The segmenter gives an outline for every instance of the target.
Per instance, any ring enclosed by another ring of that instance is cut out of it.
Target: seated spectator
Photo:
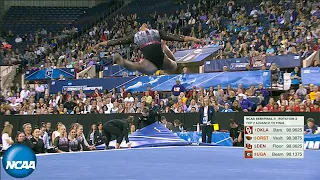
[[[68,111],[64,113],[70,114],[74,113],[73,111],[77,104],[73,101],[71,96],[69,96],[68,95],[67,100],[63,105],[64,109],[65,109],[67,110]]]
[[[311,99],[306,99],[308,100],[304,101],[304,103],[307,107],[311,107],[313,105],[311,101]]]
[[[17,132],[16,138],[15,139],[15,143],[18,144],[24,144],[29,146],[28,142],[30,141],[26,141],[25,134],[22,132]]]
[[[59,80],[63,81],[64,80],[66,79],[64,78],[63,74],[60,74],[59,76]]]
[[[27,86],[23,86],[25,87],[21,90],[20,94],[20,98],[25,99],[29,99],[30,95],[31,92],[29,91]]]
[[[184,131],[183,126],[183,124],[182,124],[178,119],[174,120],[173,126],[174,125],[172,129],[172,132],[183,132]]]
[[[308,118],[307,121],[307,125],[305,125],[304,130],[304,134],[316,134],[314,133],[318,130],[319,126],[314,124],[316,123],[315,122],[313,118]]]
[[[320,103],[318,102],[317,102],[312,105],[314,106],[311,106],[311,112],[320,112]]]
[[[255,95],[255,86],[253,85],[252,84],[248,90],[247,89],[245,93],[247,97],[251,97]]]
[[[241,93],[241,94],[238,95],[241,108],[244,110],[246,110],[251,111],[252,105],[252,104],[248,99],[244,99],[244,97],[245,95]]]
[[[316,94],[318,91],[318,86],[313,86],[312,92],[310,92],[310,94],[309,95],[311,100],[314,101],[316,98]],[[311,91],[311,89],[309,90]]]
[[[314,99],[312,103],[314,104],[317,103],[320,103],[320,92],[317,92],[316,95],[315,101]]]
[[[32,137],[32,128],[30,123],[25,123],[27,124],[24,124],[22,128],[23,128],[23,131],[25,135],[26,140],[29,141],[30,141],[30,140]]]
[[[166,107],[163,113],[174,113],[174,109],[173,111],[172,109],[170,106],[166,106]]]
[[[306,108],[305,106],[305,112],[311,112],[311,108],[307,106]]]
[[[263,87],[263,84],[260,83],[258,86],[258,87],[255,92],[255,94],[254,92],[255,96],[263,95],[261,96],[263,96],[265,100],[267,100],[269,96],[269,94],[268,90]]]
[[[179,96],[179,99],[180,97],[182,101],[185,105],[187,102],[188,98],[185,97],[185,93],[183,92],[181,92]]]
[[[192,99],[188,108],[187,107],[187,112],[191,112],[191,109],[194,108],[195,108],[195,111],[198,112],[198,107],[199,109],[198,103],[197,105],[196,100]]]
[[[44,143],[45,151],[49,153],[53,153],[54,151],[53,147],[52,146],[52,142],[50,142],[50,127],[48,131],[47,128],[48,127],[41,127],[40,132],[41,130],[40,137],[43,141]]]
[[[44,142],[40,137],[40,129],[38,128],[34,128],[33,131],[32,135],[33,135],[31,139],[30,140],[30,141],[33,145],[33,150],[35,154],[45,153],[46,151]]]
[[[192,99],[194,99],[197,95],[197,93],[196,86],[193,86],[192,90],[188,91],[187,98]],[[210,88],[211,90],[211,87]],[[212,88],[213,90],[213,87]]]
[[[159,106],[154,102],[156,101],[152,101],[149,107],[150,110],[153,111],[158,111],[159,110]],[[134,111],[132,108],[133,112],[134,114]]]
[[[187,110],[187,106],[183,103],[182,99],[179,99],[178,101],[174,106],[175,111],[177,112],[179,108],[184,112],[188,111]]]
[[[11,134],[12,136],[12,132],[13,126],[10,124],[6,124],[3,130],[2,131],[2,135],[1,139],[2,141],[2,150],[3,152],[7,150],[14,142],[12,139]]]
[[[275,55],[275,51],[273,47],[271,46],[273,45],[269,45],[267,51],[266,49],[266,54],[267,56],[271,56]]]
[[[90,145],[95,145],[95,140],[94,135],[97,130],[97,125],[96,124],[92,124],[91,126],[91,130],[90,131],[87,139],[88,139],[89,146]]]
[[[85,73],[83,79],[91,79],[87,73]]]
[[[238,112],[242,112],[243,110],[241,107],[239,100],[235,100],[232,105],[231,109],[233,110],[231,111]]]
[[[149,84],[147,87],[148,94],[152,97],[154,97],[155,93],[151,88],[151,87]],[[144,95],[145,95],[145,94],[144,93]]]
[[[95,146],[97,146],[103,144],[104,142],[103,140],[105,135],[103,129],[103,124],[100,122],[99,121],[97,125],[98,129],[94,132],[94,138]]]
[[[68,152],[70,151],[69,142],[69,140],[68,140],[65,126],[62,123],[59,127],[58,132],[59,132],[59,136],[55,137],[53,145],[55,149],[55,151],[59,153]]]
[[[83,126],[81,125],[80,124],[77,128],[77,139],[80,143],[83,151],[88,151],[93,150],[96,148],[92,145],[89,145],[89,144],[86,139],[84,134],[83,133]]]
[[[221,112],[233,112],[232,108],[231,110],[229,104],[227,103],[225,103],[224,107]]]
[[[226,95],[225,94],[221,100],[220,100],[218,105],[220,108],[224,108],[227,103],[228,105],[232,103],[228,100],[228,96]]]
[[[132,97],[130,91],[129,93],[128,91],[127,96],[124,100],[124,102],[132,102],[130,103],[134,102],[134,98]]]
[[[161,116],[161,121],[162,125],[169,129],[170,130],[172,130],[174,127],[172,123],[167,121],[166,117],[165,116]]]
[[[184,107],[183,106],[179,106],[173,111],[176,113],[185,113]]]
[[[78,141],[76,137],[77,135],[76,131],[75,129],[71,129],[69,132],[68,141],[69,139],[69,146],[70,152],[72,152],[81,151],[82,149],[80,142]]]
[[[286,105],[287,106],[288,105],[288,101],[285,96],[284,94],[280,94],[280,99],[276,102],[280,105]]]
[[[162,112],[165,110],[166,106],[163,100],[162,100],[159,102],[158,109],[161,113]]]
[[[227,100],[231,102],[232,104],[236,99],[235,93],[232,89],[231,91],[229,91]]]
[[[274,103],[275,103],[274,98],[271,97],[269,100],[268,104],[264,107],[267,107],[269,111],[271,108],[272,110]]]
[[[118,111],[115,113],[125,113],[125,109],[122,104],[119,104],[118,107]]]
[[[52,144],[54,142],[56,137],[60,136],[59,129],[62,124],[61,122],[58,122],[56,128],[54,132],[52,132],[52,136],[51,140],[52,138]]]
[[[97,97],[101,97],[102,95],[97,88],[96,90],[95,88],[93,95],[92,93],[91,97],[96,98]]]
[[[269,112],[280,112],[280,108],[278,103],[276,102],[274,102],[273,105],[269,110]]]

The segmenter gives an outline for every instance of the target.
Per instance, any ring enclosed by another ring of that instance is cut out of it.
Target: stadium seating
[[[52,7],[11,7],[4,18],[2,26],[3,26],[3,30],[10,30],[17,34],[33,33],[39,29],[45,28],[49,32],[55,33],[60,31],[72,24],[76,20],[89,8],[74,8]]]

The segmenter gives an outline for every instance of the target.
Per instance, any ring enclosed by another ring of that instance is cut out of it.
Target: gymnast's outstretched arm
[[[201,41],[201,40],[194,37],[179,35],[175,35],[171,33],[168,33],[164,30],[159,30],[159,32],[161,39],[168,41],[174,41],[183,42],[187,42],[192,41],[196,43],[200,43]]]
[[[95,44],[95,49],[99,48],[97,47],[106,46],[110,46],[121,45],[134,43],[134,34],[131,34],[126,37],[112,40],[108,41],[101,42],[96,45]]]

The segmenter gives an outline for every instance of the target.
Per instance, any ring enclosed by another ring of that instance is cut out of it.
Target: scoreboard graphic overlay
[[[244,116],[244,154],[245,158],[304,158],[304,116]]]

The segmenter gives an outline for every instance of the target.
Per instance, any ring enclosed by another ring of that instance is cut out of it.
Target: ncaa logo
[[[2,164],[5,171],[11,176],[17,178],[23,178],[29,176],[36,168],[36,156],[32,149],[29,147],[23,144],[16,144],[12,146],[4,153],[2,160]]]

